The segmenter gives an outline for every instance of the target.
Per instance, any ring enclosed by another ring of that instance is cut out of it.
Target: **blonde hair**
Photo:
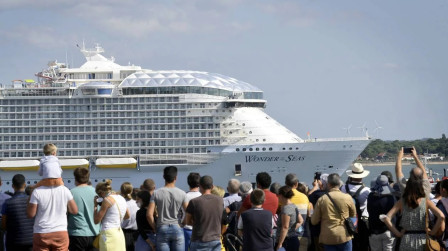
[[[48,156],[49,155],[53,154],[53,153],[55,154],[57,150],[57,148],[54,144],[50,143],[45,145],[44,144],[43,151],[44,155]]]
[[[129,182],[125,182],[121,185],[120,192],[121,190],[121,195],[127,200],[133,199],[131,195],[133,191],[133,187],[131,183]]]
[[[104,182],[100,182],[96,185],[96,189],[95,190],[98,195],[102,192],[107,193],[105,194],[111,193],[112,189],[111,185],[112,181],[109,179],[108,179]]]
[[[222,187],[218,186],[214,186],[212,190],[211,191],[212,194],[222,197],[224,197],[225,193],[225,191]]]

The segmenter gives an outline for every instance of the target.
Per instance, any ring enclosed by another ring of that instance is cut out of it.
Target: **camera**
[[[320,180],[321,174],[321,172],[315,172],[314,179],[315,180]]]
[[[403,153],[407,154],[411,154],[413,149],[412,147],[404,147],[403,149]]]
[[[102,197],[97,197],[96,200],[97,203],[100,207],[102,205],[103,199]]]

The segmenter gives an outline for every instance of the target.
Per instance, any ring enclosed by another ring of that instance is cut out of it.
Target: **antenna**
[[[346,131],[346,135],[350,136],[350,130],[352,126],[352,125],[351,123],[348,127],[344,128],[341,128]]]
[[[378,138],[380,128],[381,129],[383,129],[383,127],[379,125],[377,121],[375,119],[374,121],[376,125],[376,127],[373,132],[376,133],[376,138]]]

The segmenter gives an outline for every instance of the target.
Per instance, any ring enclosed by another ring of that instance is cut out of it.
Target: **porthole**
[[[246,151],[246,148],[241,149],[244,151]]]
[[[34,184],[37,184],[37,181],[34,181]]]
[[[71,180],[66,181],[69,183],[71,183]]]
[[[242,126],[245,126],[245,123],[243,123]]]
[[[259,151],[259,148],[256,148],[256,151]]]
[[[253,148],[249,148],[249,151],[253,151]]]
[[[236,148],[236,151],[240,151],[240,149],[238,148]]]
[[[269,151],[272,151],[273,150],[271,146],[269,149]]]
[[[287,149],[283,147],[282,150],[286,150]]]
[[[265,140],[267,139],[263,139],[263,142],[267,141]]]
[[[290,147],[289,150],[292,150],[292,147]]]
[[[266,151],[266,148],[263,147],[262,150],[265,151]]]
[[[249,134],[252,134],[252,131],[249,131]]]
[[[298,146],[297,148],[296,146],[296,150],[299,150]]]
[[[259,142],[259,139],[256,139],[256,142]]]

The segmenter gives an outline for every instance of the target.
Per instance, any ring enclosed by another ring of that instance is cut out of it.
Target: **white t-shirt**
[[[61,231],[67,231],[67,205],[70,200],[73,200],[73,196],[68,188],[64,186],[50,187],[42,186],[36,188],[33,192],[30,198],[30,203],[37,204],[37,213],[36,213],[33,231],[35,233],[49,233]]]
[[[124,229],[137,230],[136,214],[139,209],[139,208],[137,205],[135,200],[131,199],[127,201],[126,200],[127,207],[129,210],[130,214],[130,218],[123,220],[121,227]]]
[[[189,201],[202,195],[199,191],[189,191],[188,193],[187,191],[185,198],[184,203],[189,203]],[[183,207],[181,207],[182,213],[182,218],[181,222],[183,222],[184,218],[186,217],[186,213]],[[185,225],[184,228],[188,229],[192,229],[192,226],[190,225]]]

